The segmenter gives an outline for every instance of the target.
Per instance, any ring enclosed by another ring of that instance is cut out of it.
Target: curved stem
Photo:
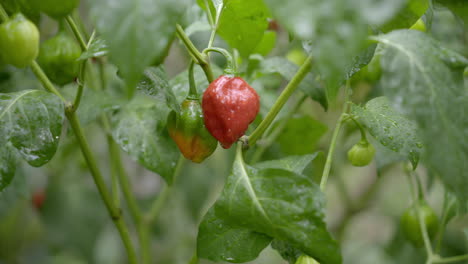
[[[74,20],[71,15],[69,15],[65,18],[72,31],[76,38],[82,50],[84,51],[87,49],[87,45],[85,40],[82,36]]]
[[[277,100],[268,113],[264,119],[248,138],[248,145],[251,146],[255,145],[256,141],[262,136],[265,131],[271,124],[286,102],[292,94],[298,87],[300,83],[305,77],[310,70],[312,60],[312,56],[309,56],[299,69],[280,95]]]
[[[55,87],[48,78],[43,71],[36,61],[33,61],[31,65],[30,66],[33,72],[42,84],[44,88],[50,92],[55,94],[56,95],[67,105],[67,101],[66,100]]]
[[[337,139],[342,125],[345,119],[348,115],[347,112],[349,96],[348,92],[350,84],[350,80],[347,80],[344,93],[345,93],[345,101],[342,113],[337,121],[332,137],[329,150],[327,156],[326,162],[324,168],[320,184],[320,188],[323,192],[325,190],[327,181],[328,179],[331,168],[331,165],[335,148],[336,148]]]
[[[189,97],[193,99],[198,99],[198,94],[195,80],[194,75],[194,61],[192,60],[191,59],[188,70],[189,88]]]
[[[351,116],[351,118],[353,121],[358,127],[360,131],[361,135],[361,140],[367,142],[366,132],[364,128],[356,119]]]
[[[189,53],[202,68],[210,84],[214,79],[213,74],[213,73],[208,61],[204,58],[203,54],[199,52],[197,48],[194,45],[189,38],[185,33],[181,26],[177,24],[176,27],[176,31],[178,36],[182,42],[183,42],[187,49]]]
[[[227,50],[221,48],[211,47],[210,47],[203,50],[203,54],[209,54],[207,53],[211,51],[216,52],[222,54],[226,59],[226,67],[224,71],[225,74],[228,75],[236,75],[237,71],[237,66],[233,57]]]
[[[131,241],[129,232],[126,223],[125,223],[119,208],[115,207],[112,201],[111,196],[108,191],[101,173],[98,168],[96,160],[84,135],[84,133],[75,112],[68,109],[66,111],[66,115],[74,132],[88,166],[101,197],[110,215],[120,234],[122,240],[126,249],[129,261],[132,264],[137,264],[137,257]]]

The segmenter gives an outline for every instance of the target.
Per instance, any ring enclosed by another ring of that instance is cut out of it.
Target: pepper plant
[[[461,0],[151,0],[0,0],[0,263],[176,263],[322,263],[466,263],[468,259],[468,84],[468,2]]]

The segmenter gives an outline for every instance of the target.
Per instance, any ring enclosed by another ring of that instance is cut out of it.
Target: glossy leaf
[[[429,0],[409,0],[402,5],[400,9],[392,19],[378,28],[384,32],[389,32],[392,30],[406,28],[410,28],[419,18],[423,16],[426,11],[429,7]]]
[[[260,169],[268,169],[268,168],[272,169],[274,168],[287,170],[298,174],[302,174],[305,168],[317,157],[318,153],[317,152],[313,154],[304,155],[300,156],[288,156],[282,159],[278,160],[272,160],[260,162],[255,164],[255,168]]]
[[[91,58],[95,58],[105,56],[108,54],[108,46],[104,40],[99,38],[95,38],[86,51],[83,52],[78,59],[79,60],[85,60]]]
[[[113,118],[114,129],[113,130],[113,136],[116,141],[124,151],[146,168],[161,175],[168,183],[172,183],[172,176],[179,156],[179,152],[176,145],[169,137],[166,127],[166,120],[169,110],[164,101],[146,97],[136,97],[115,116]]]
[[[18,150],[20,155],[24,159],[32,166],[39,167],[51,160],[56,151],[61,133],[64,116],[64,108],[61,100],[53,94],[37,90],[26,90],[7,94],[0,94],[0,134],[6,142],[10,142],[12,146]],[[2,155],[6,157],[10,155]]]
[[[251,230],[247,228],[232,226],[224,220],[216,216],[212,207],[205,216],[199,227],[199,234],[197,238],[197,255],[202,258],[208,259],[212,261],[227,261],[233,263],[240,263],[250,261],[256,259],[262,250],[270,244],[272,238],[268,236]]]
[[[416,124],[400,114],[392,108],[386,97],[379,97],[371,100],[363,107],[353,104],[351,108],[351,113],[356,116],[359,122],[365,126],[371,135],[375,137],[382,145],[399,154],[408,158],[411,162],[414,169],[417,166],[423,145],[419,138]]]
[[[327,130],[327,126],[320,122],[314,119],[309,116],[299,116],[297,117],[293,117],[286,120],[280,120],[280,122],[286,121],[285,126],[283,130],[277,138],[276,141],[280,146],[280,148],[285,155],[302,155],[312,153],[316,150],[316,144],[325,133]],[[302,135],[299,137],[296,135]]]
[[[3,146],[0,150],[0,191],[1,191],[10,184],[15,174],[16,170],[17,161],[16,150],[14,150],[10,143],[4,141],[4,139],[0,139],[0,144]]]
[[[267,8],[262,0],[224,0],[224,4],[219,21],[218,30],[219,35],[233,48],[237,49],[243,57],[248,57],[262,40],[264,33],[268,26],[268,22],[267,20],[269,13]]]
[[[137,86],[137,90],[141,91],[145,94],[161,99],[160,96],[164,96],[167,105],[173,110],[180,113],[180,106],[171,86],[170,86],[167,75],[163,66],[157,67],[151,67],[145,70],[143,78]]]
[[[228,223],[253,230],[290,243],[294,246],[317,259],[323,264],[332,263],[341,263],[341,258],[337,244],[328,232],[324,220],[324,197],[318,186],[307,177],[284,169],[259,169],[246,165],[239,151],[233,166],[232,174],[228,177],[223,191],[215,206],[216,216],[225,219]]]
[[[456,193],[459,199],[464,200],[468,199],[468,178],[466,173],[468,169],[468,140],[467,120],[466,115],[468,111],[468,94],[463,79],[463,70],[468,64],[468,60],[462,56],[441,46],[442,45],[422,32],[411,30],[398,30],[385,35],[380,35],[374,38],[383,46],[381,61],[383,72],[381,83],[384,92],[396,108],[414,119],[418,124],[426,150],[425,155],[426,165],[441,178],[444,183]]]
[[[292,79],[299,68],[299,67],[285,58],[279,57],[271,57],[273,58],[268,58],[262,61],[260,67],[263,74],[279,73],[279,74],[288,81]],[[326,109],[328,108],[328,103],[326,97],[325,92],[323,88],[315,79],[313,75],[310,72],[299,85],[299,89],[309,96],[314,100],[318,102]]]
[[[160,58],[165,52],[173,37],[175,30],[175,25],[179,19],[184,13],[190,1],[186,0],[101,0],[97,1],[89,1],[91,17],[95,22],[96,29],[109,46],[109,55],[111,60],[116,64],[130,89],[130,94],[132,94],[133,89],[140,78],[145,68],[150,65],[155,60]]]

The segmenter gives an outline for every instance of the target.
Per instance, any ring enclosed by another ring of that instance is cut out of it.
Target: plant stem
[[[194,99],[198,99],[198,93],[194,76],[193,67],[194,69],[194,62],[195,61],[191,60],[189,66],[188,72],[189,86],[189,94],[188,92],[189,97],[193,98]]]
[[[83,51],[87,50],[87,45],[85,40],[79,30],[74,20],[71,15],[69,15],[65,18],[71,29],[80,46]]]
[[[60,93],[50,81],[36,61],[33,61],[31,65],[30,66],[33,72],[42,84],[46,90],[58,96],[64,103],[67,107],[67,101]]]
[[[186,47],[189,53],[202,68],[205,73],[207,80],[211,83],[214,79],[211,67],[210,67],[209,63],[206,59],[202,53],[200,53],[183,30],[181,26],[177,24],[176,27],[176,31],[178,36],[184,44]]]
[[[342,113],[337,121],[332,137],[332,138],[326,161],[323,172],[321,180],[320,185],[321,190],[324,191],[326,187],[326,185],[329,175],[331,169],[331,165],[333,158],[334,151],[336,147],[337,139],[342,125],[345,119],[348,115],[346,114],[347,112],[349,96],[348,92],[350,84],[350,80],[347,80],[344,93],[345,93],[345,100],[343,108]]]
[[[440,258],[436,258],[430,261],[434,264],[445,263],[460,262],[458,261],[468,260],[468,254],[464,254],[466,255],[454,256],[455,257]]]
[[[154,222],[163,206],[171,191],[174,184],[175,186],[176,182],[176,181],[181,172],[182,167],[185,162],[185,158],[181,155],[180,156],[173,174],[173,185],[171,186],[167,185],[167,184],[163,187],[158,196],[155,200],[147,216],[147,221],[150,223]]]
[[[208,54],[210,51],[219,53],[225,57],[226,61],[226,67],[224,71],[224,74],[229,75],[236,75],[237,71],[237,66],[235,61],[232,55],[226,50],[221,48],[211,47],[203,50],[203,54]]]
[[[308,96],[304,94],[296,103],[293,107],[292,109],[286,116],[279,125],[275,127],[273,131],[271,131],[267,137],[267,138],[263,144],[260,144],[252,156],[251,160],[250,158],[250,164],[254,164],[259,161],[263,154],[266,150],[278,137],[283,131],[286,127],[288,120],[290,120],[292,116],[296,113],[302,104],[307,98]]]
[[[418,218],[419,226],[423,239],[425,248],[427,255],[427,259],[428,263],[431,263],[431,260],[433,256],[433,253],[431,243],[427,232],[427,228],[422,215],[419,210],[415,210]],[[420,202],[419,193],[419,188],[416,187],[416,193],[415,190],[415,185],[413,181],[413,176],[415,176],[413,172],[408,172],[407,174],[407,178],[409,183],[411,194],[414,205],[417,209],[421,206]]]
[[[108,191],[101,173],[98,168],[96,160],[84,135],[83,130],[75,112],[68,109],[66,111],[66,115],[74,132],[88,166],[102,199],[110,215],[120,234],[122,240],[126,249],[129,261],[132,264],[137,264],[137,258],[132,244],[127,226],[122,216],[121,210],[113,205],[110,195]]]
[[[299,69],[291,80],[280,95],[277,100],[268,113],[264,119],[248,138],[248,145],[253,146],[271,124],[286,102],[292,94],[298,87],[300,83],[305,77],[310,70],[312,60],[312,56],[309,56]]]

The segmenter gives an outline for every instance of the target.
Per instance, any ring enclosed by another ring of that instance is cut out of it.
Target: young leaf
[[[247,228],[233,226],[216,216],[213,207],[207,213],[199,227],[199,231],[197,239],[197,255],[201,258],[208,259],[215,262],[222,261],[226,261],[236,263],[240,263],[250,261],[256,259],[263,249],[269,245],[272,239],[271,237],[251,230]]]
[[[351,112],[367,129],[372,136],[373,136],[384,146],[395,152],[397,152],[406,157],[411,161],[414,169],[417,166],[422,148],[422,143],[418,136],[416,124],[406,118],[392,108],[386,97],[379,97],[371,100],[363,107],[353,104],[351,108]]]
[[[263,38],[264,33],[268,26],[268,23],[267,19],[269,15],[268,9],[263,2],[263,0],[225,0],[218,26],[218,33],[231,47],[237,49],[243,57],[248,57],[254,50]]]
[[[468,178],[466,173],[468,169],[468,140],[467,120],[466,115],[468,111],[468,90],[464,87],[463,70],[468,64],[468,60],[459,54],[444,48],[436,41],[422,32],[411,30],[401,30],[374,37],[383,47],[381,58],[383,73],[381,83],[384,92],[391,100],[397,109],[402,110],[407,116],[411,116],[418,124],[423,141],[426,147],[425,158],[427,166],[442,178],[444,183],[456,193],[459,199],[465,202],[468,198]]]
[[[136,89],[141,91],[145,94],[158,98],[160,96],[164,96],[167,104],[173,111],[180,112],[180,106],[174,93],[172,88],[169,84],[167,75],[163,66],[157,67],[151,67],[145,70],[143,79],[139,83]],[[188,76],[185,77],[188,79]]]
[[[114,129],[113,136],[116,141],[124,151],[146,168],[157,173],[165,179],[169,184],[172,183],[172,176],[179,156],[179,152],[176,145],[169,136],[166,127],[166,120],[169,110],[163,101],[159,101],[145,97],[136,97],[115,116],[113,118]]]
[[[130,89],[131,94],[134,88],[145,68],[149,66],[165,52],[173,37],[175,30],[175,25],[184,13],[190,1],[186,0],[102,0],[98,1],[90,1],[89,4],[91,8],[90,12],[99,33],[109,46],[109,55],[111,60],[116,64]]]
[[[277,73],[279,74],[288,81],[289,81],[293,78],[299,67],[285,58],[279,57],[271,57],[273,58],[268,58],[262,61],[260,67],[262,73],[266,74]],[[325,110],[328,108],[328,103],[326,97],[325,92],[323,88],[319,83],[315,81],[314,77],[310,72],[299,85],[300,89],[314,100],[318,102],[323,106]]]
[[[0,94],[0,134],[6,142],[10,142],[12,146],[18,150],[20,155],[24,159],[32,166],[39,167],[50,161],[56,151],[61,133],[64,116],[64,108],[61,100],[53,94],[37,90],[26,90],[18,92],[5,94]]]
[[[108,53],[108,47],[106,43],[103,39],[95,38],[91,44],[90,45],[87,51],[83,52],[78,59],[79,60],[86,60],[86,59],[99,57],[106,56]]]
[[[318,186],[305,176],[283,169],[257,169],[244,164],[240,148],[237,155],[234,163],[232,173],[228,178],[221,196],[215,204],[215,212],[217,216],[226,220],[229,224],[247,228],[290,243],[294,246],[325,264],[341,263],[341,258],[338,246],[326,229],[324,221],[324,197]]]

